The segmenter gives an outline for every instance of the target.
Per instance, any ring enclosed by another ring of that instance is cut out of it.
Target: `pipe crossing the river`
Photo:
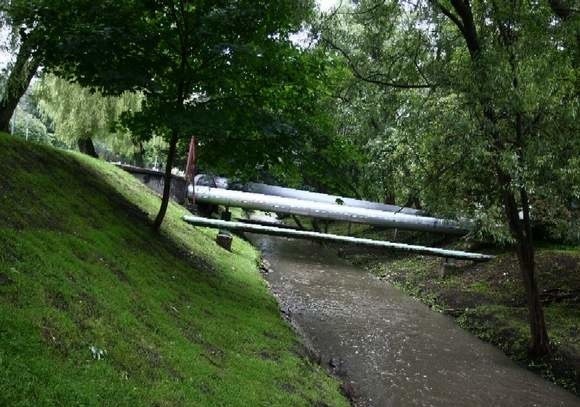
[[[204,218],[190,215],[185,215],[182,220],[193,225],[197,226],[228,230],[296,238],[352,244],[382,248],[392,249],[454,259],[477,261],[485,261],[493,259],[495,257],[490,255],[422,246],[360,238],[332,234],[328,234],[310,231],[293,230],[277,227],[243,223]]]
[[[380,203],[340,196],[302,190],[260,183],[251,182],[243,184],[239,184],[222,177],[216,177],[204,174],[198,174],[195,179],[196,186],[199,185],[261,194],[330,204],[336,205],[340,201],[340,205],[354,207],[407,214],[421,216],[425,215],[425,212],[417,209],[388,204],[384,204]]]
[[[402,213],[388,212],[379,210],[353,207],[344,205],[324,203],[276,196],[230,190],[197,185],[189,185],[188,190],[188,197],[194,199],[196,202],[258,210],[269,212],[300,215],[324,219],[328,219],[367,224],[384,227],[453,234],[465,234],[468,230],[468,226],[455,221],[424,216],[419,216]]]
[[[244,191],[249,192],[297,199],[323,203],[332,204],[336,204],[340,201],[342,206],[354,207],[399,213],[419,216],[426,215],[423,211],[412,208],[398,206],[398,205],[385,204],[345,197],[335,196],[316,192],[306,191],[283,187],[251,182],[244,185]]]

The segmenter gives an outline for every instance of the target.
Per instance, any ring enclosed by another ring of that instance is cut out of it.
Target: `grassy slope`
[[[192,228],[180,220],[185,210],[171,204],[161,236],[153,234],[146,224],[158,207],[159,199],[127,174],[107,164],[82,156],[31,144],[0,134],[0,405],[243,405],[346,405],[337,382],[300,355],[300,346],[292,331],[280,318],[277,306],[256,269],[257,253],[247,244],[235,238],[232,254],[214,245],[215,231]],[[94,359],[90,346],[106,352],[101,360]]]

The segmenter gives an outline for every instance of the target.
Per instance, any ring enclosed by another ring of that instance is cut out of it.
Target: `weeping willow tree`
[[[117,157],[134,156],[138,164],[142,163],[144,149],[142,140],[126,129],[121,123],[123,116],[140,110],[143,97],[137,93],[125,92],[118,96],[105,96],[95,89],[86,88],[53,75],[49,74],[44,76],[35,88],[34,95],[41,113],[46,120],[50,122],[54,130],[54,136],[60,142],[72,148],[77,147],[81,152],[96,157],[98,156],[95,144],[100,146],[103,153]]]

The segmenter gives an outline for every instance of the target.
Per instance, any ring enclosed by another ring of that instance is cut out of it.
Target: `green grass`
[[[154,234],[148,225],[158,208],[159,198],[125,172],[105,163],[84,156],[27,143],[0,133],[0,405],[23,406],[55,405],[258,406],[349,405],[339,390],[338,382],[303,356],[301,345],[288,325],[280,318],[277,305],[257,270],[258,253],[248,244],[236,237],[231,254],[214,244],[215,231],[191,227],[181,220],[184,209],[171,203],[161,234]],[[98,360],[91,348],[104,353]]]

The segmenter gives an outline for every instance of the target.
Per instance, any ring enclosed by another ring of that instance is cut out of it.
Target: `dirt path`
[[[365,406],[567,406],[580,406],[580,399],[516,365],[496,349],[459,328],[450,318],[436,313],[417,301],[404,295],[400,291],[338,258],[334,249],[323,247],[316,243],[252,235],[252,239],[275,270],[267,275],[273,291],[293,320],[303,332],[306,338],[319,352],[323,364],[329,364],[352,385],[359,397],[356,405]]]

